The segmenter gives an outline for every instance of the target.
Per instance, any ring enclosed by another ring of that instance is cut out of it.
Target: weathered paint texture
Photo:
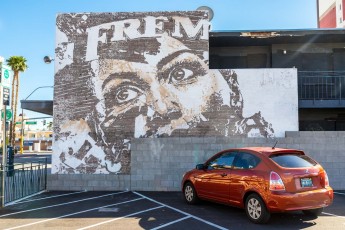
[[[224,136],[267,137],[283,136],[285,130],[297,131],[297,76],[295,70],[277,70],[264,72],[257,70],[208,70],[208,31],[209,25],[206,12],[150,12],[148,13],[103,13],[61,14],[57,16],[56,63],[54,106],[54,149],[52,173],[63,174],[130,174],[131,152],[131,138],[206,136]]]

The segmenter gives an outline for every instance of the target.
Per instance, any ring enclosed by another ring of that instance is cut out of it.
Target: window
[[[234,164],[234,169],[251,169],[256,167],[260,162],[261,161],[259,157],[256,156],[249,153],[241,152],[240,152],[236,159],[235,163]]]
[[[276,155],[271,157],[272,160],[276,163],[282,167],[291,168],[300,168],[313,166],[317,164],[316,162],[307,156],[305,155],[301,155],[296,153],[292,153],[290,154]]]
[[[220,156],[212,160],[208,163],[208,169],[222,169],[226,168],[230,169],[234,160],[236,153],[234,152],[228,152],[224,153]]]

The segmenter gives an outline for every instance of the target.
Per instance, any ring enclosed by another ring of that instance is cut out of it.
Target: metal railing
[[[334,71],[330,72],[322,71],[298,71],[298,92],[299,100],[345,100],[345,71]]]
[[[18,200],[45,190],[47,185],[47,159],[44,161],[25,163],[17,163],[13,165],[13,167],[7,165],[4,171],[1,163],[0,178],[2,182],[2,176],[6,177],[5,178],[5,185],[3,190],[1,182],[0,186],[0,190],[1,196],[4,199],[3,204],[5,205]]]

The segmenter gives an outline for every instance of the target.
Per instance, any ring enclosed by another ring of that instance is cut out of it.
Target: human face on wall
[[[102,130],[116,133],[127,130],[130,126],[134,131],[134,137],[141,137],[170,135],[176,130],[186,130],[196,127],[199,122],[207,122],[209,118],[205,116],[204,112],[210,109],[212,95],[222,98],[221,104],[230,106],[230,98],[231,90],[223,76],[219,73],[209,74],[208,66],[202,58],[179,41],[166,35],[157,39],[160,46],[158,54],[144,54],[145,62],[133,62],[125,60],[111,59],[99,60],[98,78],[95,78],[95,84],[98,88],[100,101],[97,107],[99,114],[101,114],[100,125]]]

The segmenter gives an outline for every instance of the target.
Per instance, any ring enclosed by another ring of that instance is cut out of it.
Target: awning
[[[44,114],[51,115],[52,117],[53,113],[53,101],[51,100],[22,100],[20,101],[21,105],[21,108],[27,110]]]

